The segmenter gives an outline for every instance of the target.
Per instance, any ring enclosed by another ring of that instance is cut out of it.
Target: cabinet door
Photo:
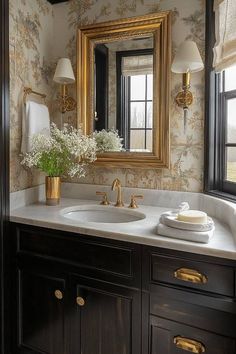
[[[76,278],[74,285],[73,305],[74,311],[70,311],[72,314],[72,344],[72,353],[81,354],[139,354],[141,350],[141,296],[139,291],[120,287],[111,284],[89,279]]]
[[[18,337],[18,347],[22,353],[29,353],[66,354],[65,341],[65,278],[59,274],[44,271],[41,267],[33,267],[21,268],[18,272],[19,295],[18,304],[18,323],[17,327]]]
[[[150,342],[151,354],[186,354],[190,352],[194,353],[219,354],[235,354],[236,350],[235,339],[219,335],[188,326],[172,321],[166,320],[162,318],[151,316]]]

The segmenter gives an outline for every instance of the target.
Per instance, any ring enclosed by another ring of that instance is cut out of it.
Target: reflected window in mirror
[[[117,128],[123,140],[124,146],[125,149],[132,152],[152,152],[153,136],[153,120],[152,116],[153,108],[153,49],[144,49],[138,50],[117,52],[116,56],[117,70]]]
[[[131,38],[126,41],[117,41],[109,43],[99,43],[94,46],[94,118],[93,129],[98,132],[103,130],[110,131],[117,131],[122,140],[122,151],[152,153],[153,149],[153,48],[153,34],[148,36],[137,38]]]

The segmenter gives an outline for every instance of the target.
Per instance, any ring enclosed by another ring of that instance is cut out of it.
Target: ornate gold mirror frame
[[[78,124],[81,125],[85,133],[89,134],[93,132],[92,119],[94,115],[93,98],[94,86],[94,45],[101,43],[105,43],[129,39],[137,37],[147,37],[147,35],[152,35],[154,44],[154,63],[153,74],[155,79],[153,85],[153,152],[107,152],[99,154],[96,162],[99,166],[112,167],[121,167],[158,168],[169,167],[169,90],[170,74],[171,52],[171,40],[170,36],[171,22],[171,13],[168,11],[137,17],[89,25],[78,29],[77,58],[77,82]]]

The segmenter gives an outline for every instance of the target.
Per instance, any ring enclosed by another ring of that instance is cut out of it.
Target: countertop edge
[[[88,227],[85,228],[77,225],[60,224],[60,229],[58,223],[55,223],[47,221],[37,220],[33,220],[29,218],[25,218],[16,216],[10,216],[10,222],[27,225],[46,228],[54,230],[62,231],[97,237],[114,240],[127,242],[134,243],[146,246],[163,248],[168,249],[185,252],[192,254],[197,254],[207,256],[232,260],[236,260],[236,253],[233,251],[231,252],[227,250],[221,250],[213,248],[205,248],[199,243],[187,241],[180,243],[181,240],[176,240],[158,235],[150,237],[143,237],[132,235],[114,232],[103,230],[99,230],[91,229]],[[195,250],[189,250],[193,245]]]

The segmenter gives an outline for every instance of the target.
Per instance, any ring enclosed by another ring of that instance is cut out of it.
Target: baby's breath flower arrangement
[[[96,150],[97,148],[95,139],[91,136],[83,135],[81,130],[65,126],[62,130],[58,129],[54,123],[51,124],[50,136],[48,136],[41,134],[34,135],[32,139],[32,147],[31,151],[23,156],[22,164],[30,168],[36,168],[44,172],[51,177],[63,177],[67,176],[72,177],[76,176],[81,177],[85,176],[85,171],[84,167],[88,164],[96,160]]]
[[[97,145],[94,137],[83,135],[81,130],[66,126],[61,130],[57,128],[55,124],[51,123],[50,137],[40,133],[32,137],[32,148],[30,152],[23,155],[23,159],[21,163],[29,168],[36,168],[47,174],[45,181],[46,191],[46,205],[57,205],[60,200],[60,177],[75,177],[73,176],[81,177],[85,176],[85,166],[90,163],[96,160],[96,155]]]
[[[122,142],[123,138],[122,138],[118,135],[118,131],[113,129],[107,130],[104,129],[100,131],[96,131],[93,133],[93,137],[95,138],[97,146],[97,151],[100,152],[104,152],[121,151],[123,150],[123,146]]]

